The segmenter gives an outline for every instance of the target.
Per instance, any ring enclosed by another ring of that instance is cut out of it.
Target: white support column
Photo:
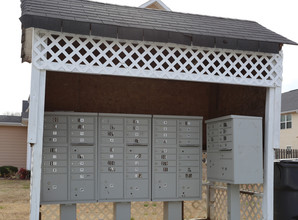
[[[39,218],[40,199],[41,177],[42,150],[43,132],[44,103],[45,97],[45,91],[46,71],[37,69],[34,65],[32,65],[31,80],[30,102],[29,111],[28,137],[28,144],[30,144],[32,152],[31,172],[30,199],[30,220],[38,220]]]
[[[263,218],[267,220],[273,219],[273,209],[274,205],[273,201],[274,195],[274,148],[279,148],[279,138],[280,134],[279,130],[280,128],[281,94],[281,87],[276,87],[267,89],[266,102],[265,129],[265,135],[264,158],[264,185],[263,208]]]

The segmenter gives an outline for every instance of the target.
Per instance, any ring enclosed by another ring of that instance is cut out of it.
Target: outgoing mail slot
[[[65,154],[44,154],[43,157],[44,160],[67,160],[67,155]]]
[[[72,167],[71,169],[71,173],[94,173],[94,168],[92,167]]]
[[[101,130],[104,131],[123,131],[123,125],[113,124],[102,124],[101,126]]]
[[[93,117],[77,116],[75,117],[71,117],[71,123],[79,123],[92,124],[94,123],[94,119]]]
[[[127,125],[126,127],[126,131],[148,131],[149,130],[148,126],[143,126],[145,125],[141,126],[143,125]]]
[[[199,120],[179,120],[179,126],[183,126],[198,127],[200,123],[200,122]]]
[[[134,172],[136,173],[127,173],[126,175],[127,179],[148,179],[148,173]]]
[[[87,174],[83,173],[85,174],[72,174],[71,176],[71,180],[89,180],[94,179],[94,174]]]
[[[154,123],[155,125],[166,126],[176,126],[176,120],[170,119],[154,119]]]
[[[72,161],[71,164],[71,166],[86,167],[94,166],[94,161]]]
[[[113,124],[122,125],[123,123],[123,118],[111,117],[104,117],[102,118],[101,119],[101,123],[104,124]]]
[[[71,143],[74,144],[93,144],[94,142],[94,138],[92,137],[72,137],[71,139]]]
[[[44,161],[43,164],[44,167],[65,167],[67,166],[67,162],[66,160],[62,161],[52,160],[47,160],[49,161]]]
[[[126,171],[130,173],[135,173],[140,172],[145,173],[143,172],[148,172],[148,167],[126,167]]]

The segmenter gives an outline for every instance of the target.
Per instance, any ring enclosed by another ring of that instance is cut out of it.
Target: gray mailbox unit
[[[207,156],[208,160],[207,165],[207,172],[208,180],[213,181],[220,181],[235,184],[246,184],[263,183],[262,143],[262,118],[258,117],[242,116],[231,115],[205,121],[207,125]]]
[[[99,177],[99,200],[118,201],[126,200],[128,201],[151,200],[151,119],[152,115],[131,115],[109,114],[99,114],[99,164],[100,168]]]
[[[64,203],[82,201],[96,201],[96,196],[97,174],[96,170],[97,162],[97,140],[96,135],[97,125],[97,114],[69,113],[58,113],[45,113],[44,122],[43,157],[42,170],[43,168],[42,178],[41,201],[45,203],[57,202]]]
[[[200,199],[201,197],[202,170],[201,166],[202,146],[202,117],[171,116],[153,115],[153,138],[152,149],[153,153],[152,164],[152,200],[181,201],[181,200]]]

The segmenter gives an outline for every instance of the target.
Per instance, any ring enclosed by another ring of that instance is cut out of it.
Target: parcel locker
[[[233,184],[249,184],[262,183],[263,181],[262,143],[262,118],[258,117],[242,116],[231,115],[209,120],[206,121],[207,127],[207,177],[209,181],[220,181]]]
[[[202,117],[173,116],[153,115],[153,133],[152,150],[153,154],[152,159],[152,200],[166,201],[176,201],[201,198],[202,168],[201,164],[202,144]]]

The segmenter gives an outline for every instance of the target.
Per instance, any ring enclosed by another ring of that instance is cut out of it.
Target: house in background
[[[285,149],[298,149],[298,89],[297,89],[282,94],[281,109],[280,140],[280,148]]]
[[[19,168],[25,168],[30,169],[30,152],[27,151],[31,149],[27,147],[27,137],[28,115],[28,107],[29,105],[28,101],[23,101],[22,111],[21,116],[16,116],[0,115],[0,166],[14,166]]]

